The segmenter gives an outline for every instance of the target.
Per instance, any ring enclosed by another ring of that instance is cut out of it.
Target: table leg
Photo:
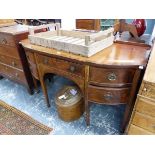
[[[1,77],[0,75],[0,80],[3,79],[2,75]]]
[[[46,84],[43,77],[40,79],[42,89],[46,100],[47,106],[50,107],[50,105],[47,91]]]
[[[91,125],[90,124],[90,111],[88,99],[88,85],[89,71],[89,66],[86,66],[85,69],[85,90],[84,95],[85,105],[85,109],[86,117],[85,115],[86,121],[87,126]]]

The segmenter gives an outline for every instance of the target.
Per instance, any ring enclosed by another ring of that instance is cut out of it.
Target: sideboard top
[[[150,52],[150,47],[145,47],[133,45],[129,45],[125,44],[115,43],[109,47],[88,58],[82,56],[69,53],[62,51],[57,50],[36,45],[31,44],[28,39],[21,41],[21,43],[25,49],[26,48],[32,50],[34,50],[34,52],[37,52],[51,56],[60,57],[65,59],[69,59],[73,61],[76,61],[84,63],[90,63],[90,64],[102,66],[103,65],[110,65],[126,67],[127,66],[139,66],[141,65],[146,66]]]

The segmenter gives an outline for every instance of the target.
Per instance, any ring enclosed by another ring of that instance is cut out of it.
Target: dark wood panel
[[[8,65],[14,67],[18,69],[22,69],[20,70],[24,69],[22,67],[21,61],[18,59],[17,59],[10,57],[2,55],[0,55],[0,62]]]
[[[9,56],[14,58],[19,59],[19,56],[18,51],[16,47],[7,46],[3,45],[0,45],[0,55],[2,55]]]

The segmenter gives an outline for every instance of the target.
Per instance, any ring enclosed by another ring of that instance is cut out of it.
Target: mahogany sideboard
[[[51,73],[63,76],[68,78],[75,82],[80,88],[84,98],[85,104],[86,119],[87,125],[89,125],[90,119],[89,103],[92,102],[100,104],[114,105],[121,104],[126,104],[126,107],[122,125],[122,130],[123,132],[129,120],[140,81],[142,77],[144,71],[149,57],[150,51],[150,46],[140,46],[115,43],[111,46],[88,58],[57,50],[30,44],[29,40],[24,40],[20,42],[24,48],[29,62],[32,75],[36,78],[40,80],[43,92],[45,96],[46,100],[48,106],[50,106],[46,86],[44,81],[44,77],[46,73]]]
[[[130,135],[146,135],[155,134],[155,44],[152,49],[151,55],[147,66],[143,80],[139,91],[137,97],[133,112],[132,113],[132,114],[129,125],[127,129],[127,133]]]

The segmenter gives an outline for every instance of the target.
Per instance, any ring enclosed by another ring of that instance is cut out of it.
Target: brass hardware
[[[48,59],[44,59],[44,64],[48,64]]]
[[[103,96],[105,97],[104,98],[107,100],[111,100],[113,97],[113,95],[109,92]]]
[[[76,68],[75,66],[70,66],[70,71],[73,72],[77,69]]]
[[[117,77],[115,73],[111,73],[109,74],[108,75],[108,80],[112,81],[116,80]]]
[[[6,39],[2,39],[2,43],[1,41],[2,44],[7,44],[7,40]]]

